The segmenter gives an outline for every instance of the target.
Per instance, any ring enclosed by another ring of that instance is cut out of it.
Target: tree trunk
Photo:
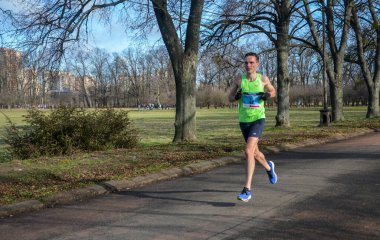
[[[175,134],[172,142],[189,141],[196,140],[196,117],[195,119],[196,111],[196,97],[195,90],[197,58],[197,54],[194,56],[185,56],[182,60],[182,71],[180,71],[178,79],[175,75],[176,85],[176,98],[177,102],[176,106],[175,129]]]
[[[327,67],[327,71],[330,71],[329,78],[330,88],[330,92],[332,111],[332,120],[333,122],[344,120],[343,111],[343,79],[344,55],[347,44],[347,41],[352,8],[354,3],[352,0],[348,0],[344,7],[344,11],[343,28],[340,41],[339,46],[337,46],[338,41],[336,39],[334,26],[334,13],[333,9],[334,7],[332,1],[327,1],[326,13],[327,23],[327,34],[331,56],[331,58],[334,68]],[[332,63],[324,63],[327,65]],[[331,73],[332,68],[334,72]]]
[[[330,51],[328,56],[325,56],[325,65],[330,87],[330,93],[332,112],[332,121],[339,121],[344,119],[343,114],[343,91],[342,86],[344,55],[347,44],[347,41],[349,29],[349,24],[351,17],[351,11],[354,1],[352,0],[345,1],[344,10],[344,15],[335,18],[334,5],[332,0],[328,0],[326,5],[323,6],[323,11],[325,11],[327,23],[326,26],[328,43]],[[308,1],[303,0],[305,8],[307,20],[315,44],[315,48],[323,58],[324,49],[317,32]],[[335,21],[339,19],[343,17],[342,28],[339,41],[335,29],[336,26]]]
[[[380,89],[379,86],[375,86],[374,84],[373,88],[368,88],[368,104],[366,118],[371,118],[378,117],[379,115],[379,93]]]
[[[92,107],[91,98],[90,100],[88,92],[86,88],[84,88],[84,94],[87,107],[90,108]]]
[[[176,88],[176,102],[175,133],[173,142],[192,141],[196,139],[196,109],[195,98],[196,74],[199,46],[199,40],[200,22],[204,4],[204,0],[192,0],[191,3],[189,18],[187,25],[186,34],[185,47],[183,47],[176,31],[172,18],[167,9],[167,0],[151,0],[153,4],[156,17],[165,45],[169,54],[175,78]]]
[[[288,65],[289,53],[289,30],[291,10],[290,9],[290,1],[281,1],[281,3],[275,5],[276,10],[278,15],[278,21],[276,24],[276,30],[277,38],[275,42],[277,53],[277,99],[278,103],[277,107],[276,124],[277,127],[290,127],[289,104],[289,85],[290,81]]]
[[[380,79],[380,29],[379,26],[376,30],[377,38],[375,43],[376,45],[375,64],[373,76],[368,65],[366,57],[364,51],[364,45],[363,32],[360,25],[360,21],[355,8],[352,8],[352,19],[351,24],[354,30],[357,44],[356,48],[359,62],[368,93],[368,100],[366,117],[371,118],[376,117],[380,115],[379,110],[379,101]],[[373,20],[378,23],[379,21],[374,8],[373,2],[369,0],[369,9],[371,13]]]
[[[290,127],[289,106],[289,80],[288,61],[289,53],[288,44],[282,42],[287,40],[280,41],[279,39],[277,50],[277,68],[278,66],[277,75],[277,98],[278,102],[276,120],[276,127]]]
[[[85,82],[85,76],[84,76],[82,77],[81,78],[81,83],[82,93],[83,93],[86,104],[87,107],[90,108],[92,107],[91,101],[89,97],[88,90],[86,89]]]
[[[330,93],[332,112],[332,121],[339,121],[344,120],[343,109],[343,93],[342,80],[343,79],[339,80],[335,78],[334,82],[329,79],[330,87]]]
[[[332,121],[339,121],[344,120],[343,109],[343,64],[344,62],[343,55],[339,55],[337,54],[333,62],[334,63],[334,67],[327,65],[329,62],[326,63],[326,70],[329,82],[330,97],[332,112]]]

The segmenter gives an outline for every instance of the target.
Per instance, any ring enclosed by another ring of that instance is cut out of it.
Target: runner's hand
[[[260,92],[257,94],[261,97],[259,98],[265,101],[269,99],[271,95],[269,92]]]
[[[241,98],[242,94],[242,89],[240,88],[236,93],[234,98],[236,99],[234,100],[239,100]]]

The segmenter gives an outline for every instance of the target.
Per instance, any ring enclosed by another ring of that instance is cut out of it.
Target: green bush
[[[50,156],[71,154],[75,151],[88,151],[105,150],[115,148],[130,148],[136,146],[138,142],[138,138],[136,130],[131,126],[131,122],[128,116],[128,112],[123,110],[117,111],[113,109],[88,111],[71,108],[60,108],[52,110],[50,114],[45,114],[43,111],[34,109],[28,111],[25,120],[28,124],[22,127],[16,127],[13,123],[8,120],[10,125],[6,128],[5,141],[10,147],[9,150],[12,157],[23,159],[41,156]]]

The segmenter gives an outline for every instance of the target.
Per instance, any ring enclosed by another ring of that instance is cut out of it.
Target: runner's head
[[[259,58],[258,54],[257,54],[253,52],[250,52],[246,53],[244,57],[247,58],[245,57],[251,56],[255,57],[257,61],[258,62],[259,62]]]
[[[256,53],[250,52],[246,54],[245,55],[245,60],[244,65],[245,63],[245,69],[247,73],[247,74],[252,73],[256,73],[256,71],[259,65],[259,57]]]

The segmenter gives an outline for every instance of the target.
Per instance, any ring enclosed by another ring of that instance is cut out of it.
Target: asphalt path
[[[244,185],[244,162],[225,166],[206,173],[153,184],[132,190],[110,194],[83,202],[75,204],[46,209],[9,218],[0,219],[0,239],[24,240],[33,239],[66,240],[89,239],[93,240],[156,239],[170,240],[175,239],[236,239],[240,240],[257,239],[380,239],[380,133],[372,133],[342,141],[267,155],[268,160],[274,161],[279,179],[277,184],[271,186],[263,168],[257,165],[253,185],[253,199],[247,203],[239,201],[235,198]]]

